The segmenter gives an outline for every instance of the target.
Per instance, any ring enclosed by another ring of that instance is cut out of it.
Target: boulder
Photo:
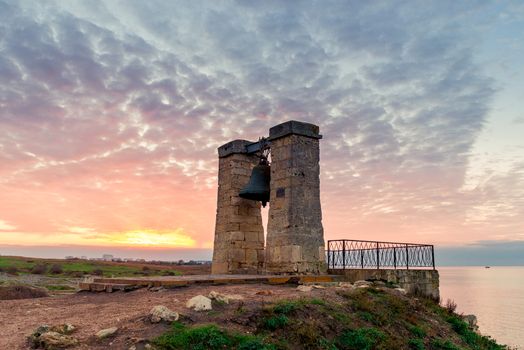
[[[315,289],[324,289],[327,287],[323,285],[321,285],[316,284],[311,286]]]
[[[76,327],[70,324],[65,324],[61,325],[55,326],[50,327],[49,325],[42,325],[37,328],[29,338],[30,342],[34,348],[55,349],[60,349],[70,347],[78,344],[78,340],[70,336],[76,329]]]
[[[299,285],[297,288],[298,291],[303,292],[311,292],[313,288],[313,286]]]
[[[197,295],[187,301],[186,306],[188,308],[194,309],[196,311],[201,311],[212,310],[211,299],[208,298],[202,295]]]
[[[340,282],[339,285],[339,287],[346,288],[351,288],[351,289],[355,288],[354,285],[349,282]]]
[[[372,284],[372,282],[367,281],[363,280],[359,280],[353,283],[356,288],[366,288],[371,286]]]
[[[157,305],[152,308],[149,315],[149,319],[152,323],[156,323],[163,322],[170,323],[179,319],[179,314],[176,312],[171,310],[165,306],[161,305]]]
[[[477,327],[477,318],[475,315],[471,314],[469,315],[465,315],[463,316],[463,320],[468,323],[468,325],[474,329],[478,328]]]
[[[406,295],[407,293],[407,291],[403,288],[395,288],[394,290],[398,292],[403,295]]]
[[[227,304],[228,304],[232,301],[237,301],[242,300],[245,298],[243,296],[235,294],[222,294],[215,291],[211,291],[208,296],[210,299]]]
[[[100,339],[102,339],[110,337],[114,335],[118,330],[118,328],[116,327],[110,327],[112,328],[103,329],[96,333],[96,337]]]
[[[39,336],[39,345],[45,349],[61,349],[70,347],[74,346],[78,344],[78,340],[68,335],[67,335],[52,331],[48,331]]]

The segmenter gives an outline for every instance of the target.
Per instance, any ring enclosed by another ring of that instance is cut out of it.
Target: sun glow
[[[188,235],[181,229],[178,229],[174,231],[165,231],[143,230],[132,231],[116,234],[108,239],[113,243],[128,245],[153,246],[157,246],[166,247],[170,246],[183,247],[195,247],[196,243],[195,240]]]

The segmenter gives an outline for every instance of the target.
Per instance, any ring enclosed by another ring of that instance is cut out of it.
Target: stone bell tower
[[[253,142],[238,139],[219,147],[219,169],[218,200],[212,273],[320,274],[326,271],[324,244],[320,199],[319,162],[319,141],[322,137],[319,133],[319,127],[312,124],[295,121],[289,121],[273,127],[269,130],[269,136],[265,141]],[[239,197],[240,190],[248,183],[253,167],[258,164],[257,152],[269,145],[271,155],[270,192],[267,243],[264,250],[264,237],[260,209],[260,202]]]

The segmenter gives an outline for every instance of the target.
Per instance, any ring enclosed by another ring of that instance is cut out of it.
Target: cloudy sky
[[[524,8],[523,2],[452,1],[287,1],[0,1],[0,253],[59,257],[69,252],[98,255],[102,252],[168,258],[192,247],[196,257],[207,257],[212,246],[216,200],[217,147],[235,138],[255,140],[267,134],[270,126],[292,119],[318,124],[324,137],[321,143],[321,182],[323,221],[327,239],[344,238],[432,243],[449,252],[489,249],[488,260],[518,247],[516,255],[524,255]]]

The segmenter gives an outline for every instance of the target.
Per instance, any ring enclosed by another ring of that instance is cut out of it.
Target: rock
[[[118,328],[116,327],[110,327],[112,328],[103,329],[96,333],[96,337],[100,339],[102,339],[110,337],[114,335],[118,330]]]
[[[365,287],[369,287],[373,284],[371,282],[362,280],[357,280],[359,281],[354,282],[354,286],[358,288]]]
[[[160,286],[158,287],[152,287],[148,289],[148,291],[155,292],[159,292],[166,291],[166,289],[164,287]]]
[[[187,308],[191,308],[195,310],[195,311],[199,311],[212,310],[211,299],[208,298],[202,295],[198,295],[194,297],[187,301],[186,306]]]
[[[225,295],[219,293],[215,291],[211,291],[208,296],[210,299],[215,300],[218,302],[223,302],[221,303],[229,304],[229,298]]]
[[[165,322],[170,323],[179,319],[179,314],[176,312],[171,310],[165,306],[161,305],[157,305],[152,308],[149,315],[149,320],[153,323]]]
[[[318,289],[325,289],[326,287],[322,285],[318,285],[316,284],[311,286],[313,287],[311,288]]]
[[[313,288],[312,286],[300,285],[296,288],[296,289],[301,292],[311,292]]]
[[[50,330],[50,326],[48,325],[40,325],[33,333],[33,335],[38,336],[39,336],[44,333],[48,332]]]
[[[229,305],[230,301],[237,301],[242,300],[245,298],[243,296],[235,294],[222,294],[215,291],[211,291],[208,296],[210,299],[215,300],[219,302],[222,302]]]
[[[275,294],[270,290],[264,290],[256,292],[256,295],[264,295],[269,296]]]
[[[70,324],[64,324],[60,325],[51,327],[47,325],[42,325],[37,328],[29,338],[29,342],[30,341],[34,348],[56,349],[65,348],[78,344],[78,340],[68,335],[75,331],[76,327]]]
[[[351,289],[355,288],[354,285],[349,282],[340,282],[339,285],[339,287],[346,288],[351,288]]]
[[[39,342],[41,347],[45,349],[59,349],[66,348],[74,346],[78,344],[78,340],[68,335],[61,334],[57,332],[52,331],[48,331],[43,334],[39,337]]]
[[[74,325],[70,324],[61,324],[63,325],[54,326],[49,329],[51,331],[53,331],[61,334],[68,335],[72,334],[76,329],[76,328]]]
[[[373,285],[376,286],[382,287],[386,285],[385,282],[378,280],[374,281],[373,280]]]
[[[463,320],[468,323],[470,327],[475,328],[473,329],[477,328],[477,318],[475,315],[471,314],[469,315],[465,315],[463,316]]]
[[[398,292],[403,295],[406,295],[407,293],[407,291],[403,288],[395,288],[394,290]]]

